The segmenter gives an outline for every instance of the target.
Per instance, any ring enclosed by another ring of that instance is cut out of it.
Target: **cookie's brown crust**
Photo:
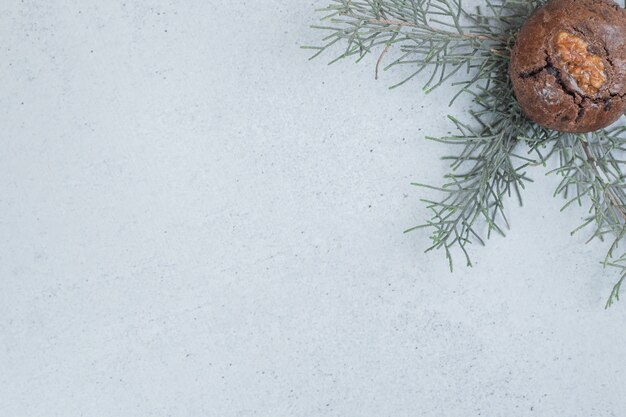
[[[626,10],[609,0],[552,0],[534,13],[521,28],[511,55],[510,74],[516,97],[526,115],[540,125],[560,131],[581,133],[597,130],[610,125],[621,116],[626,108]],[[566,31],[582,38],[589,43],[589,51],[601,57],[604,62],[608,80],[596,94],[590,95],[581,90],[561,65],[555,50],[556,35],[561,31]]]

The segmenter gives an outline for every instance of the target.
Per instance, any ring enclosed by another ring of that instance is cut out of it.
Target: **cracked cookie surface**
[[[527,117],[543,126],[560,131],[582,133],[604,128],[618,119],[626,108],[626,11],[610,0],[552,0],[534,13],[525,23],[518,34],[516,44],[512,52],[509,70],[516,98]]]

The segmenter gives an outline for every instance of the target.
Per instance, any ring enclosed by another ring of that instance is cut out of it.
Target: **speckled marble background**
[[[417,83],[391,92],[386,88],[403,74],[387,72],[378,83],[373,78],[374,57],[358,65],[348,62],[328,67],[323,59],[309,63],[301,45],[315,43],[319,35],[307,27],[315,21],[311,11],[325,2],[272,0],[234,2],[198,1],[61,1],[4,0],[0,7],[0,416],[307,416],[582,417],[626,415],[626,302],[606,312],[603,307],[615,277],[601,269],[602,244],[583,245],[587,235],[568,236],[585,211],[573,209],[562,215],[551,193],[559,180],[539,168],[531,173],[536,182],[525,192],[525,208],[510,204],[511,233],[474,249],[475,267],[450,274],[442,253],[425,253],[427,232],[401,233],[428,214],[419,201],[424,192],[409,186],[411,181],[438,183],[447,166],[438,157],[451,150],[422,138],[447,132],[446,113],[462,114],[463,102],[448,110],[446,90],[424,97]]]

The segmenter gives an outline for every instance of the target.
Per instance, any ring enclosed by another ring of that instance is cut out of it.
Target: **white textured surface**
[[[447,131],[446,109],[446,91],[425,98],[415,85],[390,92],[385,87],[398,77],[388,73],[377,83],[372,78],[373,59],[327,67],[323,60],[308,63],[300,45],[315,42],[320,35],[307,28],[321,2],[269,1],[3,1],[0,10],[0,416],[446,416],[575,416],[626,416],[625,303],[605,312],[602,307],[614,278],[597,265],[604,249],[568,235],[583,212],[562,213],[550,194],[557,181],[537,169],[523,209],[509,206],[512,229],[507,239],[495,238],[487,248],[474,248],[476,267],[450,274],[442,254],[422,254],[428,242],[426,233],[401,234],[426,216],[411,181],[438,183],[446,165],[436,158],[449,150],[421,138]]]

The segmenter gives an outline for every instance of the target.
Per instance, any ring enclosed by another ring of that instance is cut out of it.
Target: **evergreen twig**
[[[589,216],[575,232],[587,226],[595,227],[590,240],[611,237],[612,243],[603,264],[619,269],[621,275],[608,300],[607,307],[619,298],[620,286],[626,278],[626,253],[616,256],[617,246],[626,233],[626,182],[621,170],[623,162],[616,156],[626,149],[626,128],[599,131],[586,135],[565,134],[540,127],[524,117],[514,97],[508,74],[509,55],[518,29],[531,13],[547,0],[487,0],[484,8],[470,11],[463,8],[460,0],[331,0],[330,4],[321,10],[325,24],[313,27],[328,33],[321,46],[305,47],[315,50],[312,59],[342,43],[344,50],[329,63],[352,57],[359,61],[376,50],[375,78],[383,70],[405,65],[412,68],[411,74],[390,87],[397,88],[420,75],[426,93],[446,83],[457,87],[450,104],[463,94],[473,98],[467,121],[449,116],[457,134],[429,139],[460,147],[458,154],[443,157],[450,162],[451,172],[445,176],[446,182],[440,187],[418,184],[413,185],[434,189],[443,195],[439,200],[424,200],[433,215],[426,223],[407,230],[430,229],[432,244],[427,250],[440,249],[444,251],[452,270],[452,247],[460,248],[468,265],[472,266],[467,246],[474,241],[482,245],[494,232],[503,235],[508,227],[503,201],[514,194],[521,205],[521,191],[530,180],[525,174],[528,166],[543,164],[553,155],[559,155],[560,167],[553,171],[563,177],[555,193],[567,198],[566,207],[573,203],[589,205]],[[382,63],[393,49],[397,57],[382,69]]]

